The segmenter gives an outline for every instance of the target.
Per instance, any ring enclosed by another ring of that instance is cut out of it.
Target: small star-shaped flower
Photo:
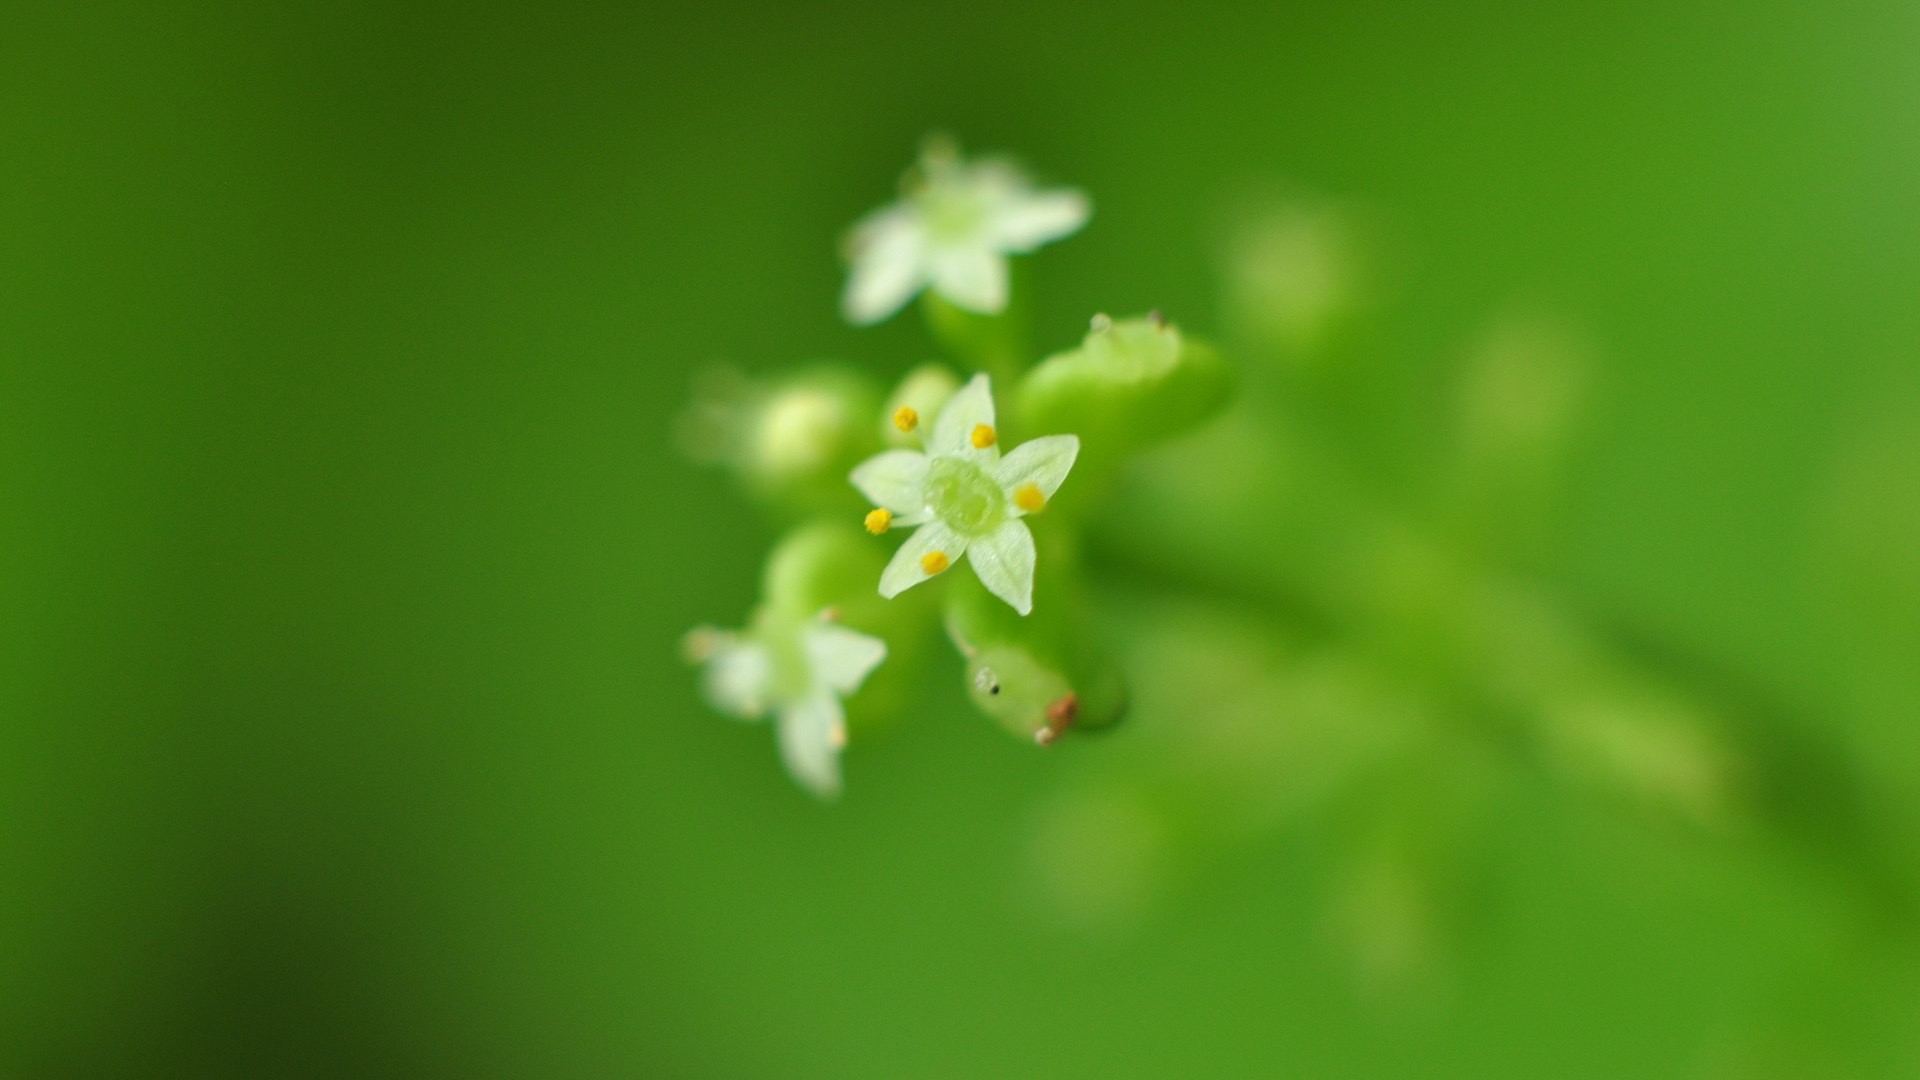
[[[1001,158],[966,163],[949,140],[929,140],[917,168],[909,171],[902,199],[871,212],[854,226],[846,242],[851,269],[842,304],[844,316],[855,325],[869,325],[887,319],[928,285],[956,307],[988,315],[1001,313],[1008,300],[1008,255],[1024,253],[1080,230],[1092,213],[1085,194],[1071,189],[1035,190],[1019,167]]]
[[[846,742],[845,713],[840,699],[855,692],[887,655],[886,642],[822,619],[799,618],[764,607],[747,631],[721,631],[703,626],[687,635],[688,657],[705,665],[705,690],[710,703],[718,710],[743,720],[761,720],[770,710],[776,718],[781,755],[790,777],[823,799],[837,797],[842,787],[839,755]]]
[[[887,599],[941,572],[968,554],[984,586],[1024,615],[1030,613],[1036,555],[1032,535],[1022,517],[1043,510],[1066,477],[1080,449],[1075,435],[1052,435],[1030,440],[1002,456],[994,426],[995,414],[988,376],[980,373],[945,403],[926,442],[927,454],[898,448],[872,457],[852,471],[851,482],[879,508],[867,517],[869,530],[880,534],[896,524],[922,526],[900,548],[880,577],[879,592]]]

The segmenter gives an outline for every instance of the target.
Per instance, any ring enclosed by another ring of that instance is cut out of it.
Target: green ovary
[[[927,505],[938,518],[954,530],[969,536],[981,536],[991,531],[1004,520],[1006,509],[1006,494],[999,484],[976,464],[956,458],[938,458],[931,464],[925,486]]]

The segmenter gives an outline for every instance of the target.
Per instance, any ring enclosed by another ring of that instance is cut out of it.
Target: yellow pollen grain
[[[901,432],[911,432],[917,427],[919,420],[917,412],[913,408],[902,406],[893,413],[893,422]]]
[[[946,554],[939,551],[933,551],[922,557],[921,564],[923,570],[928,576],[936,575],[947,569],[950,564]]]
[[[1014,493],[1014,503],[1023,511],[1027,513],[1038,513],[1045,508],[1047,501],[1045,495],[1041,492],[1036,483],[1028,482],[1017,487]]]
[[[994,428],[983,423],[975,427],[971,434],[971,443],[977,449],[983,449],[993,446],[997,440],[997,434]]]
[[[871,511],[865,518],[865,526],[868,531],[876,536],[888,532],[893,516],[891,512],[883,508]]]

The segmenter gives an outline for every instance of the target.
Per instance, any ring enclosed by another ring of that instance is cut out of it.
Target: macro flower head
[[[1070,189],[1036,190],[1018,166],[1002,158],[966,162],[949,139],[929,139],[917,166],[906,173],[901,199],[869,213],[850,231],[846,244],[851,270],[841,305],[846,319],[857,325],[875,324],[889,317],[928,286],[954,306],[981,314],[1000,314],[1008,302],[1008,255],[1024,253],[1080,230],[1091,214],[1090,202],[1082,192]]]
[[[1022,517],[1043,510],[1068,474],[1081,447],[1077,435],[1052,435],[1030,440],[1002,456],[995,427],[995,412],[988,375],[978,374],[947,401],[925,439],[926,453],[903,449],[888,450],[855,468],[850,480],[878,508],[868,515],[868,529],[879,535],[895,525],[920,527],[899,549],[882,574],[878,590],[887,599],[942,572],[968,555],[983,586],[1024,615],[1030,613],[1036,554],[1032,535]],[[919,419],[904,408],[894,421],[905,431],[919,427]]]
[[[727,714],[750,722],[774,714],[781,756],[790,776],[822,799],[839,795],[842,785],[839,756],[846,742],[845,712],[840,699],[857,691],[870,673],[887,657],[885,641],[843,627],[826,617],[803,619],[771,606],[762,608],[746,631],[724,631],[702,626],[686,636],[688,658],[705,665],[705,692],[712,706]]]

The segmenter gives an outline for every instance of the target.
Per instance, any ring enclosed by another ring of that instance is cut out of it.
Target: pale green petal
[[[919,527],[902,545],[883,572],[879,585],[879,594],[889,599],[931,577],[922,566],[922,557],[937,550],[946,556],[950,567],[958,562],[967,549],[968,539],[938,520]]]
[[[1081,447],[1076,435],[1052,435],[1029,440],[1009,452],[995,469],[995,479],[1012,495],[1021,485],[1034,483],[1049,502],[1068,474]],[[1015,505],[1014,513],[1024,513]]]
[[[869,673],[885,659],[888,648],[883,640],[832,623],[820,622],[807,627],[803,633],[803,644],[813,679],[842,696],[856,692]]]
[[[929,453],[937,455],[960,456],[978,460],[983,452],[975,450],[970,439],[977,426],[993,427],[996,422],[994,405],[989,377],[981,372],[949,398],[936,421],[928,443]],[[997,445],[989,448],[997,461],[999,452]]]
[[[1005,308],[1008,298],[1008,265],[1005,257],[987,246],[971,246],[935,251],[928,262],[928,280],[940,295],[957,307],[982,314],[997,315]]]
[[[794,780],[822,799],[833,799],[841,793],[840,748],[845,738],[844,711],[832,692],[823,689],[799,701],[783,705],[778,711],[778,742],[785,767]]]
[[[921,453],[902,448],[883,452],[863,462],[851,472],[850,481],[869,501],[888,510],[900,518],[920,519],[925,507],[923,488],[929,465],[929,458]]]
[[[1016,518],[1006,521],[984,537],[974,540],[969,550],[969,557],[979,578],[988,590],[1011,605],[1023,616],[1030,614],[1036,555],[1032,534],[1024,522]]]
[[[924,232],[916,212],[908,205],[894,205],[875,212],[857,226],[850,239],[851,271],[841,303],[845,318],[857,325],[868,325],[882,321],[897,311],[926,285],[927,255]]]
[[[1084,194],[1069,188],[1042,192],[1020,192],[1007,199],[994,215],[991,225],[997,250],[1013,253],[1024,253],[1046,243],[1071,235],[1084,226],[1091,214],[1090,202]]]
[[[772,686],[774,667],[772,653],[758,642],[733,639],[716,645],[707,659],[705,677],[705,690],[709,701],[717,710],[742,719],[760,719],[770,704],[768,699]]]

